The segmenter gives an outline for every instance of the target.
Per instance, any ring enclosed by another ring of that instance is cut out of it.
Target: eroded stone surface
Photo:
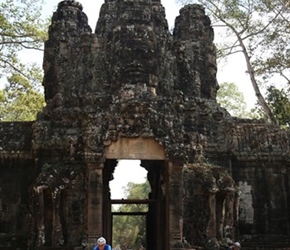
[[[30,248],[45,247],[85,247],[89,249],[98,235],[105,235],[110,241],[110,210],[109,206],[110,192],[108,185],[116,164],[114,157],[129,158],[133,155],[142,160],[142,166],[147,170],[152,192],[150,199],[159,200],[158,205],[149,205],[151,220],[147,229],[149,238],[148,249],[160,250],[169,249],[189,249],[199,247],[214,249],[225,247],[228,241],[264,235],[276,235],[274,242],[290,235],[289,192],[290,188],[289,155],[289,132],[259,121],[239,119],[230,116],[228,112],[217,104],[216,55],[214,43],[214,33],[209,19],[200,5],[188,5],[182,8],[176,20],[173,34],[169,33],[164,9],[159,0],[110,0],[102,5],[95,33],[90,28],[80,3],[73,1],[62,1],[53,15],[45,47],[43,67],[46,106],[33,123],[2,123],[0,143],[1,180],[0,185],[1,239],[0,246],[8,247],[14,245],[21,247],[26,243]],[[129,150],[137,140],[138,146],[136,150]],[[165,229],[157,225],[165,225]]]

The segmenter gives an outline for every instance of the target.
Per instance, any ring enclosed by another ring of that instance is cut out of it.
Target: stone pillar
[[[183,234],[183,184],[182,171],[183,165],[174,164],[170,162],[168,165],[169,169],[169,223],[169,233],[170,245],[170,249],[174,249],[175,244],[182,242]]]
[[[89,250],[96,242],[96,238],[101,236],[103,232],[103,219],[102,215],[103,201],[103,164],[90,163],[87,165],[88,181],[88,236],[88,240]]]
[[[37,237],[37,241],[36,245],[38,246],[42,246],[45,242],[45,233],[44,214],[44,199],[43,190],[47,188],[48,187],[42,186],[39,187],[38,186],[36,190],[38,194],[38,205],[37,224],[37,233],[38,231]]]
[[[225,205],[225,212],[224,231],[224,237],[230,239],[234,239],[234,223],[235,217],[234,215],[235,195],[234,191],[231,191],[227,193]]]
[[[215,238],[216,236],[216,193],[209,193],[208,201],[209,205],[209,218],[207,230],[207,237],[211,238]]]
[[[224,195],[222,194],[217,194],[216,199],[216,224],[217,222],[216,229],[216,237],[219,241],[220,240],[224,238],[225,218],[226,206],[226,200]]]

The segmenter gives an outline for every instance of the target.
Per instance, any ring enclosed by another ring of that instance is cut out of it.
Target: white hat
[[[234,245],[240,248],[241,248],[241,244],[239,242],[235,242]]]
[[[98,245],[105,245],[106,243],[106,242],[105,238],[101,237],[100,238],[99,237],[97,241]]]

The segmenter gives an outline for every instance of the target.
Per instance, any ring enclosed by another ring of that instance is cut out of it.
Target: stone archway
[[[161,145],[151,138],[128,138],[122,137],[116,142],[111,144],[106,151],[106,161],[103,170],[104,181],[103,192],[103,231],[111,241],[112,236],[112,221],[111,204],[115,201],[110,200],[109,182],[116,166],[116,159],[141,159],[141,166],[145,168],[148,172],[147,177],[151,187],[151,192],[148,196],[147,201],[133,201],[134,202],[143,202],[148,205],[148,211],[145,216],[146,216],[147,249],[154,249],[159,250],[164,249],[168,249],[167,242],[168,244],[167,208],[168,204],[166,195],[167,183],[166,178],[168,170],[167,163],[164,150]],[[132,202],[132,201],[124,200],[123,203]]]
[[[104,178],[103,187],[103,233],[110,243],[112,240],[112,219],[114,214],[111,210],[113,204],[146,204],[149,210],[145,213],[139,213],[146,217],[146,248],[160,250],[169,248],[166,245],[168,241],[168,228],[167,215],[168,211],[167,207],[168,203],[168,198],[165,191],[166,187],[167,165],[166,161],[158,160],[142,160],[140,165],[148,171],[147,177],[150,184],[151,190],[146,199],[126,200],[128,199],[116,200],[111,199],[109,184],[113,173],[117,164],[117,160],[106,160],[103,173]]]
[[[182,213],[182,171],[183,165],[169,161],[162,146],[152,138],[132,138],[120,137],[117,141],[112,143],[106,148],[104,160],[98,164],[91,164],[87,166],[88,168],[88,230],[89,242],[93,243],[98,236],[103,235],[110,241],[112,237],[112,222],[111,205],[109,183],[118,159],[137,159],[141,160],[141,164],[148,172],[148,179],[150,183],[152,191],[150,195],[148,204],[149,210],[147,215],[147,247],[150,249],[160,250],[167,249],[174,249],[175,244],[183,239],[182,230],[183,226]]]

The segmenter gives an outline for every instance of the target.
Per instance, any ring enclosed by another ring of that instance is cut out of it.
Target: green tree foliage
[[[270,86],[267,90],[266,96],[266,100],[272,109],[278,123],[281,127],[285,127],[289,128],[290,124],[290,107],[289,96],[289,92],[288,92],[284,90],[280,90],[274,87],[275,86]]]
[[[44,106],[44,98],[42,94],[39,89],[39,84],[42,78],[42,73],[38,67],[32,67],[26,75],[26,77],[20,73],[15,73],[8,77],[8,83],[2,91],[1,89],[0,102],[0,117],[1,121],[28,121],[35,120],[37,114]],[[23,67],[22,72],[26,72],[28,70]]]
[[[0,62],[1,74],[6,74],[14,71],[22,73],[21,65],[19,65],[19,55],[18,53],[24,49],[33,49],[40,50],[46,37],[46,24],[41,18],[41,5],[42,1],[38,0],[8,0],[4,1],[1,1],[0,8],[0,47]]]
[[[218,45],[220,57],[226,57],[240,52],[244,57],[247,68],[247,73],[251,82],[259,103],[268,118],[271,122],[276,123],[275,117],[272,111],[261,92],[260,88],[274,77],[278,77],[281,84],[283,83],[289,85],[290,74],[289,65],[289,61],[290,47],[289,43],[290,33],[289,25],[290,15],[290,8],[289,1],[283,0],[198,0],[206,9],[212,20],[213,25],[216,29],[221,28],[225,36]],[[182,3],[193,3],[193,0],[178,0]]]
[[[2,89],[0,99],[0,120],[7,121],[34,120],[38,111],[40,111],[44,104],[44,100],[43,95],[40,90],[42,75],[42,71],[34,65],[26,63],[21,63],[20,56],[20,52],[31,50],[42,50],[43,42],[46,38],[47,23],[41,17],[41,0],[1,0],[0,5],[0,77]]]
[[[260,40],[261,53],[258,54],[253,62],[257,75],[262,75],[264,80],[272,79],[273,75],[274,77],[280,76],[280,81],[283,81],[288,84],[288,89],[290,86],[290,47],[289,43],[290,33],[290,5],[288,0],[263,0],[262,2],[264,3],[260,8],[263,14],[262,18],[268,17],[269,24],[263,31],[263,36]]]
[[[247,109],[247,106],[242,92],[240,92],[236,84],[227,82],[225,82],[220,84],[220,87],[217,93],[217,102],[223,107],[233,116],[243,118],[249,118],[249,114],[246,109]]]
[[[134,249],[139,249],[141,245],[145,247],[146,241],[146,219],[144,215],[115,215],[113,222],[113,246],[123,246]],[[147,181],[141,184],[131,183],[128,183],[125,192],[126,199],[147,199],[150,191],[150,186]],[[121,205],[117,211],[126,213],[131,212],[147,212],[147,205],[141,204],[124,204],[126,205]]]

